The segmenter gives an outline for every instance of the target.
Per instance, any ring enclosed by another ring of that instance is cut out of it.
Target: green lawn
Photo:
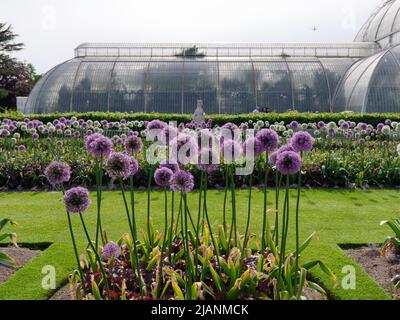
[[[312,274],[324,284],[336,299],[389,299],[384,291],[350,258],[340,249],[339,244],[381,243],[391,231],[378,225],[381,220],[397,216],[400,191],[390,190],[361,191],[325,190],[303,190],[302,194],[301,217],[301,236],[303,240],[316,230],[317,236],[305,254],[304,259],[320,259],[330,266],[338,278],[338,286],[334,289],[331,282],[318,271]],[[57,273],[57,286],[65,283],[68,273],[75,265],[63,205],[60,200],[62,194],[56,193],[0,193],[0,218],[9,217],[16,220],[20,225],[17,230],[19,243],[52,243],[52,245],[19,271],[7,282],[0,287],[0,299],[47,299],[53,292],[42,289],[41,282],[44,275],[41,272],[44,265],[53,265]],[[103,219],[110,240],[118,240],[121,235],[128,231],[122,199],[118,192],[108,192],[104,194]],[[222,221],[223,192],[211,191],[208,196],[210,214],[215,223]],[[341,288],[342,268],[346,265],[355,265],[357,273],[357,290],[345,290]],[[163,193],[152,192],[152,216],[156,225],[161,229],[163,218]],[[253,212],[251,227],[253,232],[259,231],[261,222],[262,194],[254,191]],[[239,191],[237,197],[238,201],[239,223],[243,230],[246,219],[247,191]],[[146,217],[146,194],[141,193],[136,196],[138,224],[143,228]],[[95,205],[85,214],[93,232],[95,217]],[[73,218],[83,249],[83,235],[77,216]],[[190,195],[189,205],[195,213],[197,197],[196,193]],[[272,190],[269,194],[269,199],[275,199]],[[292,237],[294,229],[292,225],[291,232]],[[291,197],[295,197],[294,190]]]

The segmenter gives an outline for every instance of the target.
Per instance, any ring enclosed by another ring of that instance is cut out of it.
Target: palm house
[[[400,112],[400,0],[389,0],[380,5],[366,22],[352,43],[332,44],[313,43],[269,44],[254,43],[226,44],[183,43],[155,44],[114,44],[86,43],[75,48],[75,58],[62,63],[46,73],[34,88],[25,104],[19,108],[20,113],[31,114],[62,112],[88,112],[93,111],[116,112],[128,112],[193,113],[199,99],[203,102],[204,111],[208,114],[235,114],[252,112],[256,109],[265,108],[271,112],[283,112],[296,109],[301,112]]]

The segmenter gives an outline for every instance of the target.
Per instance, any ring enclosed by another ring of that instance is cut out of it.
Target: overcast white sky
[[[33,63],[39,72],[45,72],[57,64],[73,57],[73,49],[82,42],[351,42],[370,14],[382,0],[161,0],[1,0],[0,21],[10,22],[20,36],[20,40],[26,44],[26,49],[17,55],[21,59]],[[311,30],[315,25],[319,31]]]

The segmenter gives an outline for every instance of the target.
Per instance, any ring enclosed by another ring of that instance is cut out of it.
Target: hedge
[[[295,120],[301,123],[308,122],[316,122],[320,121],[329,122],[333,121],[337,122],[342,119],[357,122],[364,122],[369,124],[376,125],[383,122],[387,119],[400,122],[400,113],[376,113],[372,114],[350,113],[310,113],[288,112],[286,113],[270,113],[227,115],[208,115],[205,119],[212,119],[214,124],[220,125],[229,122],[240,124],[251,120],[255,121],[259,120],[268,121],[271,123],[284,121],[285,123],[289,123]],[[174,121],[186,123],[192,121],[192,115],[182,114],[141,113],[114,113],[100,112],[78,113],[60,113],[31,115],[27,116],[14,112],[8,112],[4,113],[0,113],[0,120],[6,118],[13,120],[21,121],[26,118],[42,120],[43,123],[51,122],[55,119],[62,117],[70,118],[74,116],[80,119],[98,121],[105,119],[109,121],[118,121],[122,119],[129,121],[139,120],[144,121],[150,121],[155,119],[159,119],[163,121]]]

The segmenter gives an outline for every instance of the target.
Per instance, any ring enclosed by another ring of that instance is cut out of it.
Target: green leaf
[[[183,293],[176,281],[172,280],[171,282],[173,290],[178,300],[185,300],[184,297]]]
[[[300,254],[302,252],[308,247],[316,233],[315,232],[309,236],[299,248],[299,250],[298,254]],[[297,254],[297,252],[295,252],[294,255],[295,257]]]
[[[209,267],[209,269],[211,273],[212,277],[218,291],[221,292],[223,291],[223,282],[222,280],[217,273],[211,264],[210,262]]]
[[[16,261],[12,258],[6,254],[2,252],[0,252],[0,264],[10,268],[15,268],[16,266]]]
[[[396,235],[396,237],[400,238],[400,228],[399,224],[394,221],[382,221],[380,224],[381,226],[386,225],[390,227]]]
[[[95,281],[92,281],[92,291],[93,295],[96,300],[102,300],[102,299],[99,288],[98,287]]]

